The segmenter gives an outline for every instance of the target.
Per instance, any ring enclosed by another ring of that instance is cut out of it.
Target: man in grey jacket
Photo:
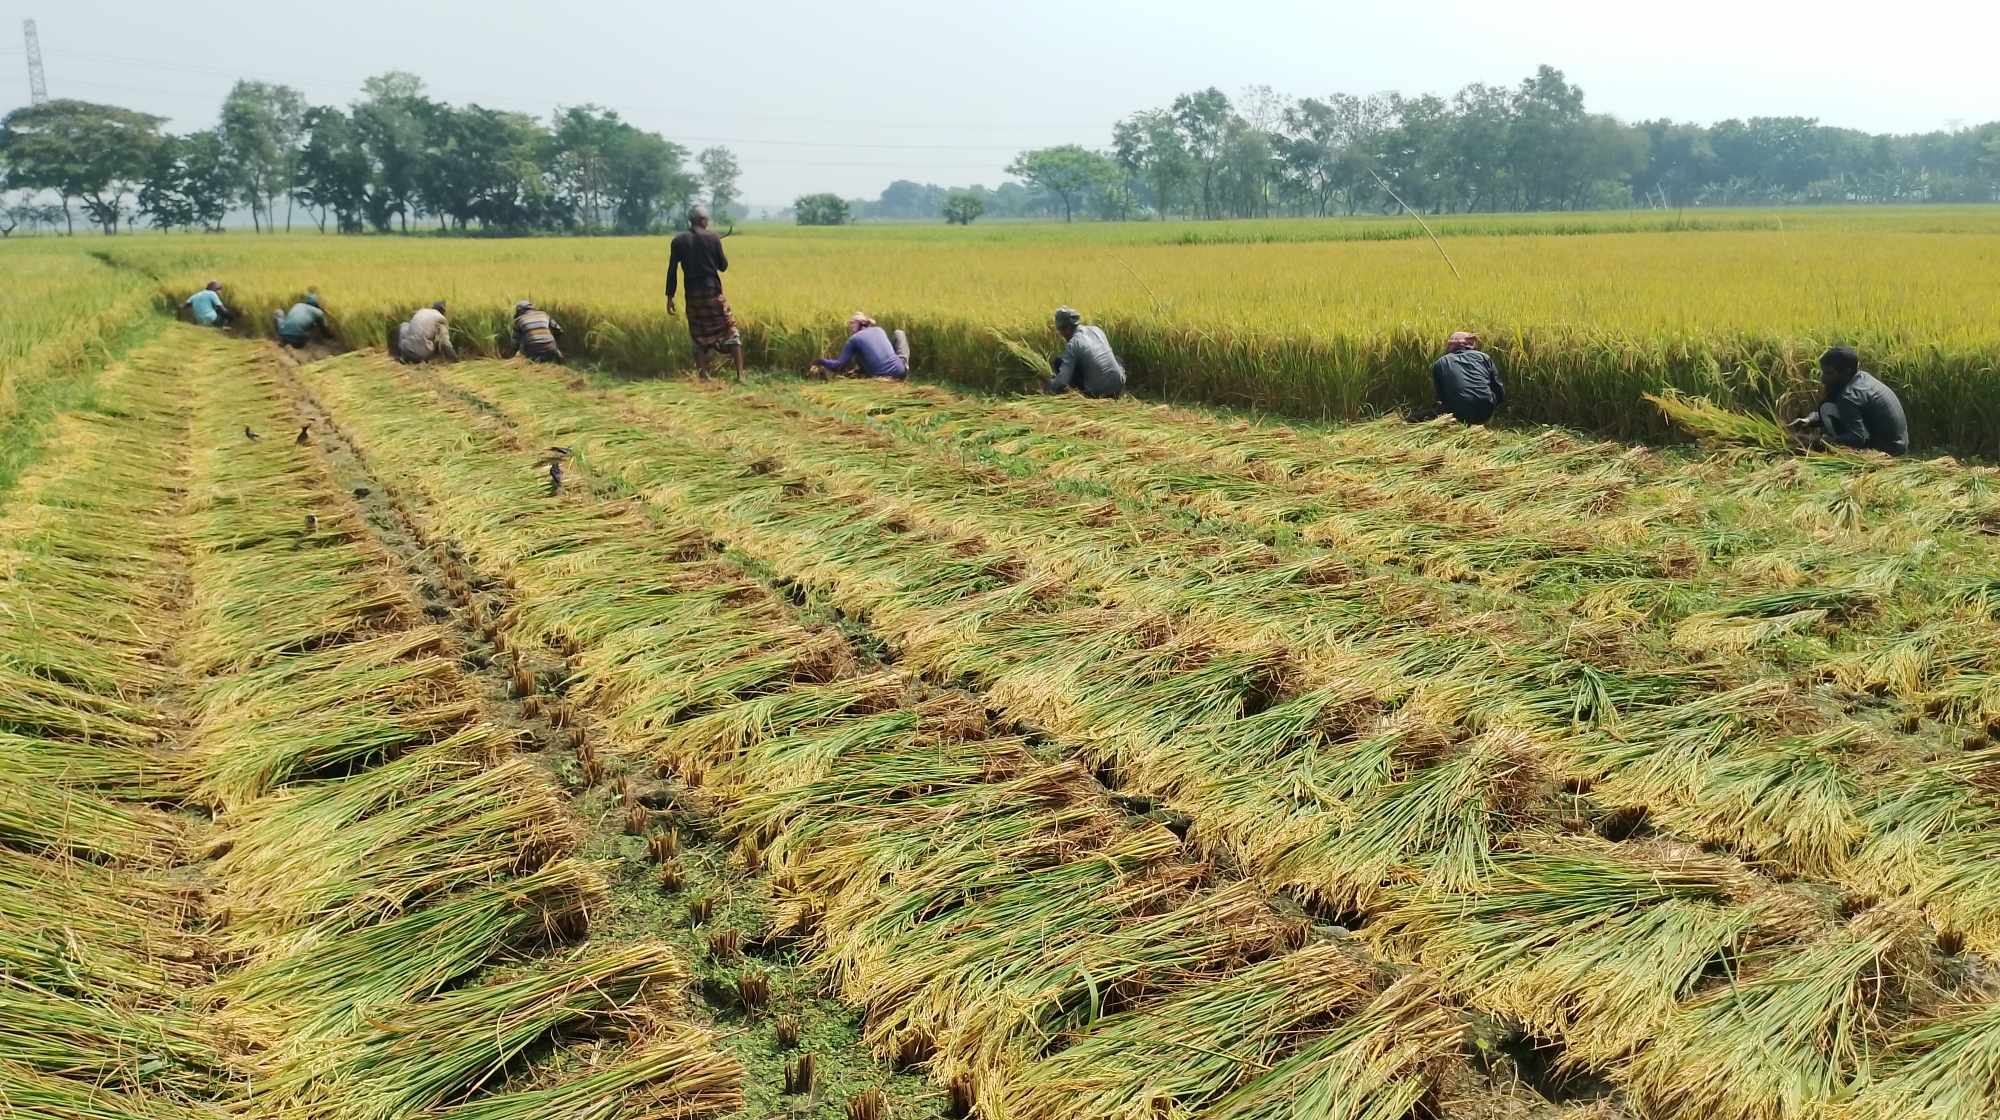
[[[1064,350],[1050,361],[1053,375],[1044,392],[1055,394],[1074,388],[1087,397],[1099,399],[1117,398],[1123,394],[1126,381],[1125,371],[1115,355],[1103,330],[1095,325],[1082,325],[1079,312],[1064,305],[1054,312],[1055,329],[1067,340]]]

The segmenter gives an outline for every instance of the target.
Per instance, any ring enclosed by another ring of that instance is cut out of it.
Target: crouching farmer
[[[273,310],[275,332],[281,344],[302,350],[317,335],[331,336],[327,315],[320,306],[316,293],[307,293],[302,300],[283,313]]]
[[[1895,392],[1869,372],[1860,369],[1856,350],[1842,345],[1829,350],[1818,360],[1822,376],[1823,402],[1814,413],[1793,422],[1792,428],[1810,442],[1816,440],[1843,447],[1877,450],[1896,457],[1909,452],[1910,438],[1906,415]]]
[[[1431,371],[1436,402],[1433,410],[1417,418],[1428,419],[1448,412],[1465,424],[1485,424],[1505,400],[1505,389],[1495,362],[1481,349],[1479,337],[1469,332],[1456,332],[1448,339],[1446,353],[1434,362]]]
[[[535,308],[531,301],[523,299],[515,305],[512,332],[515,351],[532,362],[561,364],[564,359],[558,343],[563,332],[561,326],[546,312]]]
[[[815,360],[806,370],[807,376],[824,378],[830,373],[843,371],[853,365],[861,376],[877,379],[904,380],[908,374],[910,353],[907,335],[899,329],[893,339],[865,312],[855,312],[847,322],[850,334],[840,353],[832,358]]]
[[[456,354],[450,339],[445,302],[441,300],[429,307],[419,310],[396,331],[396,350],[399,360],[407,364],[420,364],[428,362],[441,355],[450,360],[456,360]]]
[[[1056,330],[1066,341],[1064,349],[1051,360],[1052,378],[1045,387],[1045,392],[1055,394],[1074,389],[1092,399],[1112,399],[1122,396],[1126,383],[1126,374],[1102,329],[1094,325],[1083,325],[1078,311],[1064,305],[1053,314]]]

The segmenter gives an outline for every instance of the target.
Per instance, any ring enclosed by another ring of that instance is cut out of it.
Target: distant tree
[[[275,201],[281,195],[290,196],[307,107],[302,93],[292,87],[256,81],[237,81],[222,105],[220,132],[238,176],[239,198],[247,205],[258,228],[274,230],[276,226]]]
[[[706,192],[712,219],[718,222],[730,220],[735,205],[740,199],[739,186],[741,171],[737,158],[729,148],[716,146],[703,149],[695,157],[702,189]]]
[[[108,234],[116,233],[128,196],[144,178],[160,140],[160,117],[108,105],[61,99],[12,111],[0,120],[0,161],[5,161],[8,187],[53,191],[59,196],[67,231],[75,233],[69,200],[79,198],[87,214]]]
[[[157,148],[145,179],[137,193],[138,208],[155,228],[221,230],[235,183],[235,171],[230,164],[225,144],[215,130],[209,130],[178,137],[167,137]]]
[[[837,195],[829,193],[802,195],[793,202],[796,225],[823,226],[843,225],[849,222],[851,215],[851,205]]]
[[[363,99],[351,106],[351,121],[371,167],[365,209],[369,222],[380,231],[389,231],[393,219],[405,232],[417,209],[418,171],[425,157],[425,118],[436,111],[436,104],[423,95],[423,82],[413,74],[394,70],[363,81]]]
[[[1201,183],[1201,209],[1204,217],[1218,216],[1216,180],[1229,137],[1229,125],[1235,114],[1231,102],[1220,90],[1211,87],[1201,91],[1176,97],[1170,109],[1182,147],[1192,162]]]
[[[978,194],[964,190],[958,190],[950,193],[942,209],[942,215],[948,224],[966,226],[984,214],[987,206]]]
[[[316,215],[317,225],[324,232],[328,213],[333,215],[336,233],[359,233],[368,210],[372,167],[361,133],[351,118],[336,107],[312,107],[304,117],[306,140],[300,154],[294,193]]]
[[[1073,221],[1075,206],[1094,189],[1117,177],[1117,169],[1107,157],[1073,144],[1049,148],[1024,151],[1008,166],[1007,171],[1052,194],[1061,201],[1066,221]]]
[[[649,231],[664,218],[669,220],[685,211],[695,198],[700,184],[686,166],[687,149],[654,133],[628,127],[606,151],[606,194],[612,204],[618,230],[635,233]]]
[[[1155,109],[1141,112],[1118,122],[1113,131],[1113,159],[1128,175],[1142,181],[1151,196],[1153,206],[1163,218],[1170,215],[1181,187],[1195,176],[1194,161],[1184,146],[1173,113]]]
[[[549,167],[566,196],[580,225],[591,230],[608,225],[607,212],[611,205],[609,183],[614,152],[632,129],[613,111],[589,104],[560,109],[552,120]]]

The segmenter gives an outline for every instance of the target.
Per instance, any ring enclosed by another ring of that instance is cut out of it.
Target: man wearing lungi
[[[727,352],[733,355],[738,382],[743,378],[745,361],[740,332],[722,288],[721,273],[729,268],[720,237],[709,230],[710,218],[707,208],[698,204],[689,210],[688,230],[673,237],[665,288],[668,315],[678,315],[676,300],[679,277],[684,277],[688,325],[698,372],[706,380],[714,355]]]

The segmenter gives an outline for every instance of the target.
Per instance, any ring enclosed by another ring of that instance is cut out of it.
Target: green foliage
[[[113,106],[59,98],[44,104],[17,109],[0,119],[0,162],[6,165],[8,186],[57,192],[62,198],[66,214],[70,198],[81,199],[86,212],[109,234],[116,233],[128,196],[144,176],[160,141],[158,129],[164,118]]]
[[[798,197],[793,203],[796,224],[803,226],[835,226],[847,224],[852,216],[849,203],[832,193],[818,193]]]
[[[1115,180],[1116,166],[1102,154],[1072,144],[1021,152],[1008,167],[1007,171],[1052,194],[1061,200],[1066,221],[1073,220],[1075,207],[1091,189]]]
[[[986,209],[985,202],[977,195],[968,191],[954,191],[948,197],[943,205],[942,214],[948,224],[966,226],[984,214]]]

